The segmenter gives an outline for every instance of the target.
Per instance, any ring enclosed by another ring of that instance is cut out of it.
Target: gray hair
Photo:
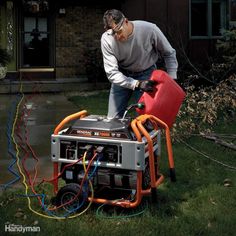
[[[124,14],[120,11],[116,9],[110,9],[105,12],[103,17],[104,29],[107,30],[112,28],[112,25],[113,23],[118,24],[125,18]]]

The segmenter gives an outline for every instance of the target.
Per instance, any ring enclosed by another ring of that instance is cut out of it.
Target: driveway
[[[12,141],[11,132],[12,127],[18,135],[14,136],[18,144],[19,152],[19,156],[21,159],[25,157],[25,165],[28,171],[32,172],[36,163],[35,159],[33,157],[32,152],[28,157],[23,148],[27,148],[26,143],[28,143],[39,160],[38,171],[38,177],[36,182],[40,181],[44,178],[50,178],[52,174],[52,164],[50,158],[50,154],[51,142],[50,137],[58,123],[65,117],[77,111],[77,108],[72,103],[68,101],[65,95],[56,93],[55,94],[49,93],[40,94],[34,93],[36,94],[29,94],[25,95],[18,110],[18,121],[20,121],[20,126],[14,125],[16,115],[15,113],[21,97],[16,95],[0,95],[0,151],[0,184],[4,184],[7,183],[15,178],[8,170],[9,165],[14,161],[15,145]],[[16,164],[12,168],[17,171]],[[19,186],[20,181],[14,185]],[[8,152],[13,151],[13,156]]]

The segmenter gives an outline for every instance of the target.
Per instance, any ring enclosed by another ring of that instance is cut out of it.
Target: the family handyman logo
[[[13,232],[25,233],[29,232],[40,232],[40,226],[28,226],[18,225],[10,223],[5,223],[5,232],[10,232],[8,233]]]

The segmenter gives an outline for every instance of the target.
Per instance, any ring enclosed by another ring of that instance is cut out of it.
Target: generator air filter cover
[[[150,79],[157,82],[156,86],[153,92],[149,93],[144,92],[140,99],[139,98],[139,103],[144,103],[145,105],[144,109],[140,109],[136,108],[136,111],[140,114],[146,114],[153,115],[165,122],[170,128],[174,122],[180,107],[184,99],[186,94],[182,89],[166,72],[159,70],[154,70],[150,78]]]

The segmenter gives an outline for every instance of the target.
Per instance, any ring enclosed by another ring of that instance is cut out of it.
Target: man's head
[[[127,40],[128,36],[132,33],[132,29],[131,28],[128,20],[121,11],[114,9],[110,9],[112,10],[107,10],[104,14],[103,19],[104,25],[104,29],[108,31],[109,34],[114,35],[115,38],[120,41],[124,41]]]

